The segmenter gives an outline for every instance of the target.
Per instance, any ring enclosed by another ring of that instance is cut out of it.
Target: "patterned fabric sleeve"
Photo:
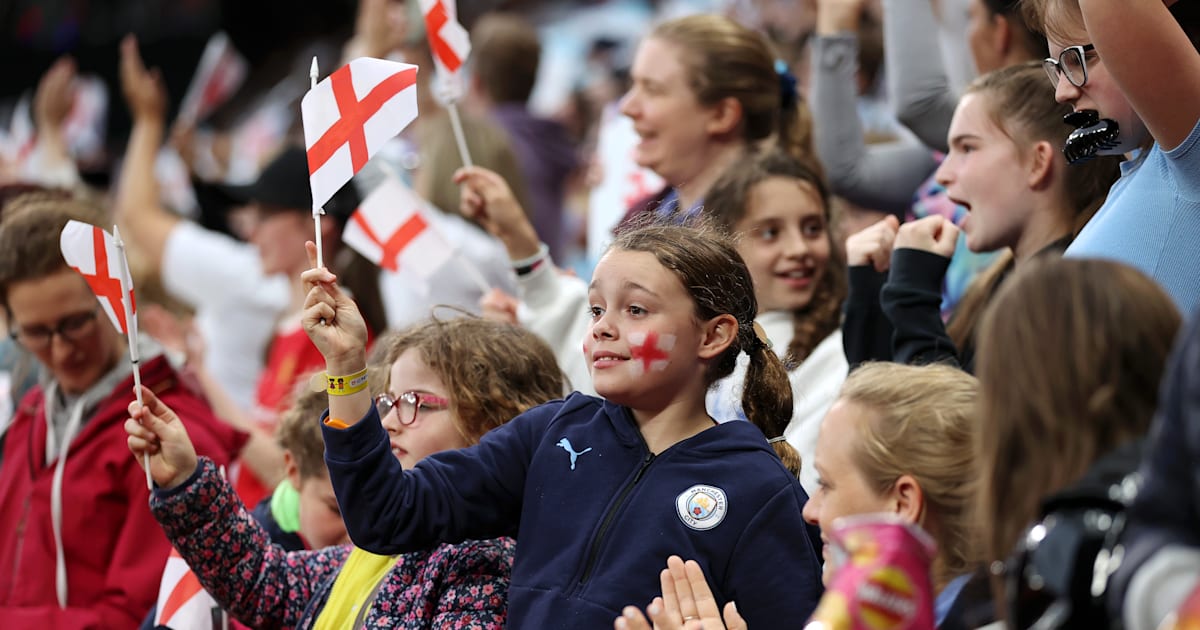
[[[458,545],[442,545],[430,558],[427,572],[441,574],[431,627],[442,629],[502,629],[505,621],[507,593],[515,544],[511,537],[484,541],[473,541]]]
[[[290,628],[297,624],[315,590],[339,570],[351,548],[347,545],[316,551],[287,552],[270,542],[269,536],[245,508],[228,482],[220,476],[212,460],[202,456],[196,473],[182,485],[167,491],[155,490],[150,503],[151,510],[171,542],[196,574],[202,586],[227,610],[246,625],[257,628]]]

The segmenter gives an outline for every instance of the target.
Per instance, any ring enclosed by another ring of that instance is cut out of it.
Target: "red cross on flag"
[[[177,630],[210,630],[214,627],[213,610],[220,608],[213,598],[203,589],[196,576],[176,550],[172,548],[162,575],[154,622],[155,627],[164,626]]]
[[[314,207],[323,206],[345,183],[349,181],[382,146],[417,117],[416,81],[417,66],[364,57],[353,60],[313,87],[302,99],[301,109]]]
[[[190,124],[202,120],[218,106],[227,100],[242,83],[249,70],[248,62],[233,46],[225,32],[218,32],[209,39],[194,75],[180,106],[178,118]]]
[[[455,0],[421,0],[420,5],[425,20],[427,37],[429,41],[436,67],[440,74],[453,74],[457,73],[469,55],[471,48],[469,35],[465,28],[457,21]]]
[[[427,203],[396,178],[388,176],[369,194],[347,223],[342,238],[345,243],[382,268],[391,271],[412,271],[427,280],[454,255],[454,248],[436,229],[426,214]]]
[[[60,234],[60,245],[63,256],[68,265],[82,275],[98,299],[104,311],[117,329],[123,334],[130,335],[125,314],[136,315],[136,308],[132,287],[129,282],[128,266],[124,254],[119,250],[113,237],[103,229],[86,223],[70,220]],[[128,295],[128,310],[121,298]],[[134,330],[136,334],[136,318],[133,318]]]

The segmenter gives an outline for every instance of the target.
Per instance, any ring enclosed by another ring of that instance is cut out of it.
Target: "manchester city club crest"
[[[707,485],[694,485],[677,496],[676,503],[677,513],[685,525],[696,530],[709,530],[721,523],[727,512],[728,506],[725,492],[718,487]]]

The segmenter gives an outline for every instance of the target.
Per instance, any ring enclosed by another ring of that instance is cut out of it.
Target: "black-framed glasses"
[[[408,391],[395,398],[386,392],[377,395],[374,399],[380,418],[386,417],[394,408],[397,412],[399,421],[403,425],[408,426],[415,423],[420,412],[432,412],[448,409],[450,404],[448,399],[425,392]]]
[[[75,342],[80,341],[94,330],[92,325],[97,319],[99,307],[89,311],[72,314],[62,318],[53,327],[41,326],[19,326],[10,331],[10,337],[29,351],[35,352],[43,350],[49,347],[55,334],[66,341]]]
[[[1083,87],[1086,83],[1088,78],[1086,60],[1086,54],[1094,50],[1094,45],[1087,44],[1067,47],[1062,50],[1057,60],[1053,58],[1047,58],[1043,60],[1043,67],[1052,84],[1057,86],[1059,74],[1065,75],[1068,81],[1076,87]]]

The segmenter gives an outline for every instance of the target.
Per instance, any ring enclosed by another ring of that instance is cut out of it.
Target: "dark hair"
[[[813,146],[811,114],[802,99],[789,100],[786,110],[783,105],[780,76],[776,69],[775,54],[763,35],[728,18],[713,14],[699,14],[668,21],[657,26],[648,36],[678,45],[685,52],[683,62],[688,71],[690,85],[700,103],[711,106],[726,98],[735,98],[742,107],[742,138],[752,144],[773,140],[794,157],[819,170]]]
[[[385,348],[383,359],[388,369],[408,349],[418,350],[424,363],[436,374],[448,390],[451,411],[457,419],[456,428],[469,444],[474,444],[487,432],[534,406],[562,397],[565,381],[552,350],[536,335],[521,327],[469,316],[446,320],[433,320],[399,332],[380,341]]]
[[[772,149],[754,155],[729,167],[705,197],[705,215],[716,225],[732,235],[736,225],[746,214],[751,193],[756,185],[771,177],[791,178],[811,186],[821,202],[826,236],[830,243],[830,259],[809,304],[794,311],[794,333],[784,360],[790,365],[803,362],[819,343],[840,327],[842,305],[846,295],[845,276],[845,265],[831,235],[831,204],[828,186],[821,174],[779,149]]]
[[[1030,26],[1020,8],[1021,0],[982,0],[983,5],[992,17],[1003,16],[1011,27],[1015,30],[1018,40],[1030,59],[1041,59],[1047,54],[1048,46],[1045,36]]]
[[[742,406],[748,420],[760,428],[768,439],[781,437],[793,414],[793,402],[791,386],[785,367],[771,349],[755,334],[754,323],[758,308],[749,271],[729,239],[713,227],[651,224],[623,231],[612,243],[610,250],[651,253],[663,267],[678,278],[694,302],[694,315],[698,321],[707,321],[724,314],[732,315],[737,321],[737,333],[730,346],[707,367],[706,382],[710,385],[732,373],[739,353],[745,350],[750,360],[744,383]],[[791,472],[798,475],[800,466],[799,454],[785,441],[779,440],[773,443],[776,452]]]
[[[1152,280],[1136,269],[1112,261],[1062,258],[1027,261],[1001,289],[981,319],[976,365],[981,387],[980,429],[975,445],[981,472],[979,515],[983,560],[990,561],[1006,559],[1024,528],[1037,518],[1041,499],[1076,482],[1100,456],[1146,433],[1156,408],[1158,387],[1181,318],[1170,297]]]
[[[70,269],[61,253],[60,236],[68,221],[74,220],[98,226],[106,224],[104,210],[93,203],[50,195],[35,194],[19,198],[6,205],[0,224],[0,303],[7,312],[9,288],[15,283],[45,278],[63,270]]]
[[[525,103],[530,97],[537,77],[541,47],[537,32],[531,24],[518,15],[498,12],[484,14],[474,25],[471,32],[473,72],[483,84],[489,98],[497,103]]]

